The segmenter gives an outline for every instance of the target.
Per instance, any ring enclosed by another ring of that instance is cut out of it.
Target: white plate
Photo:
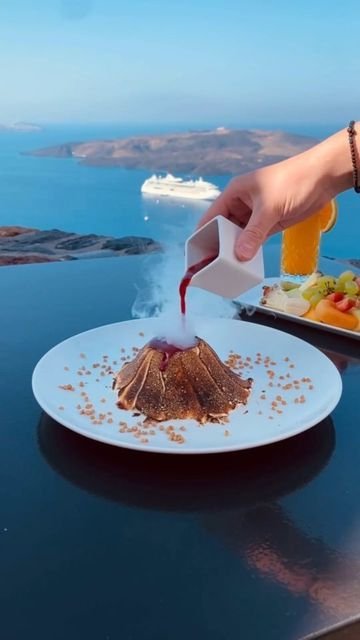
[[[261,285],[255,287],[238,297],[234,302],[242,308],[252,310],[256,310],[274,317],[279,317],[302,324],[311,326],[317,329],[328,331],[333,333],[350,337],[356,340],[360,340],[360,332],[353,331],[332,326],[328,324],[318,322],[302,317],[297,316],[260,304],[260,301],[263,295],[263,286],[271,286],[274,284],[279,282],[279,278],[266,278]]]
[[[32,381],[34,395],[45,412],[64,426],[89,438],[125,448],[165,453],[194,454],[224,452],[252,448],[282,440],[300,433],[315,425],[329,415],[340,399],[342,388],[341,378],[335,366],[324,354],[306,342],[283,332],[251,323],[227,319],[197,319],[196,334],[208,341],[222,359],[226,359],[230,350],[252,359],[241,372],[242,377],[254,377],[254,387],[247,406],[238,408],[229,414],[229,422],[225,425],[213,424],[199,425],[194,421],[173,421],[157,426],[155,435],[150,435],[146,444],[135,438],[133,433],[120,433],[119,421],[125,421],[130,428],[140,420],[130,412],[116,408],[116,393],[111,389],[112,375],[101,375],[105,370],[91,365],[101,363],[104,355],[109,356],[108,363],[116,361],[115,372],[123,363],[120,358],[133,353],[131,348],[143,346],[148,340],[157,335],[160,327],[158,318],[122,322],[100,327],[72,337],[51,349],[39,362],[34,371]],[[78,407],[84,406],[84,398],[80,393],[86,393],[97,412],[107,415],[102,425],[94,425],[88,416],[80,415]],[[183,435],[185,442],[181,444],[169,440],[164,428],[171,424],[175,426],[176,432]],[[273,365],[254,364],[257,352],[269,357]],[[279,404],[275,410],[270,406],[279,394],[285,399],[286,405]],[[71,384],[75,391],[62,390],[60,386]],[[310,382],[302,382],[301,378],[310,378],[313,389],[309,389]],[[292,388],[284,391],[281,387],[292,383]],[[295,402],[302,394],[306,402]],[[79,375],[80,367],[85,367],[84,375]],[[299,381],[297,390],[293,380]],[[275,372],[272,379],[269,370]],[[266,400],[261,398],[265,390]]]

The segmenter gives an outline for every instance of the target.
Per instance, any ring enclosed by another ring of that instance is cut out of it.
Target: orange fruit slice
[[[335,199],[333,199],[326,204],[314,215],[318,215],[320,220],[320,227],[321,233],[326,233],[330,231],[334,227],[336,223],[338,214],[338,210],[337,205]]]
[[[323,299],[315,307],[315,315],[318,321],[334,326],[350,330],[354,330],[357,326],[358,322],[357,318],[352,314],[348,312],[343,312],[337,309],[336,304],[327,299]]]
[[[303,315],[303,317],[313,321],[315,321],[319,322],[318,318],[313,307],[309,307],[311,308]]]

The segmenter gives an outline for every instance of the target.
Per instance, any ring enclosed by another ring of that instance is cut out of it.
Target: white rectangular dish
[[[317,322],[300,316],[296,316],[261,304],[260,301],[263,295],[263,287],[272,285],[279,281],[279,278],[273,278],[266,278],[261,285],[259,285],[251,289],[234,300],[235,304],[239,306],[243,309],[252,309],[276,317],[287,319],[304,325],[311,326],[321,331],[325,331],[352,338],[359,341],[360,339],[360,332],[340,328],[323,323]]]

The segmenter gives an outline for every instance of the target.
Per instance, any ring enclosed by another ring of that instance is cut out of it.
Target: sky
[[[0,122],[7,123],[22,120],[44,123],[79,122],[176,122],[228,124],[242,122],[263,123],[270,122],[343,123],[360,117],[360,15],[357,1],[319,0],[272,0],[0,0]]]

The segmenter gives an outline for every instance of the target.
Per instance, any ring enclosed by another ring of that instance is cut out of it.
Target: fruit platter
[[[290,281],[273,278],[267,278],[262,285],[256,287],[239,298],[236,302],[245,310],[255,309],[294,320],[305,324],[310,323],[320,328],[347,335],[360,339],[360,276],[348,269],[336,277],[318,272],[312,274],[301,284]]]

